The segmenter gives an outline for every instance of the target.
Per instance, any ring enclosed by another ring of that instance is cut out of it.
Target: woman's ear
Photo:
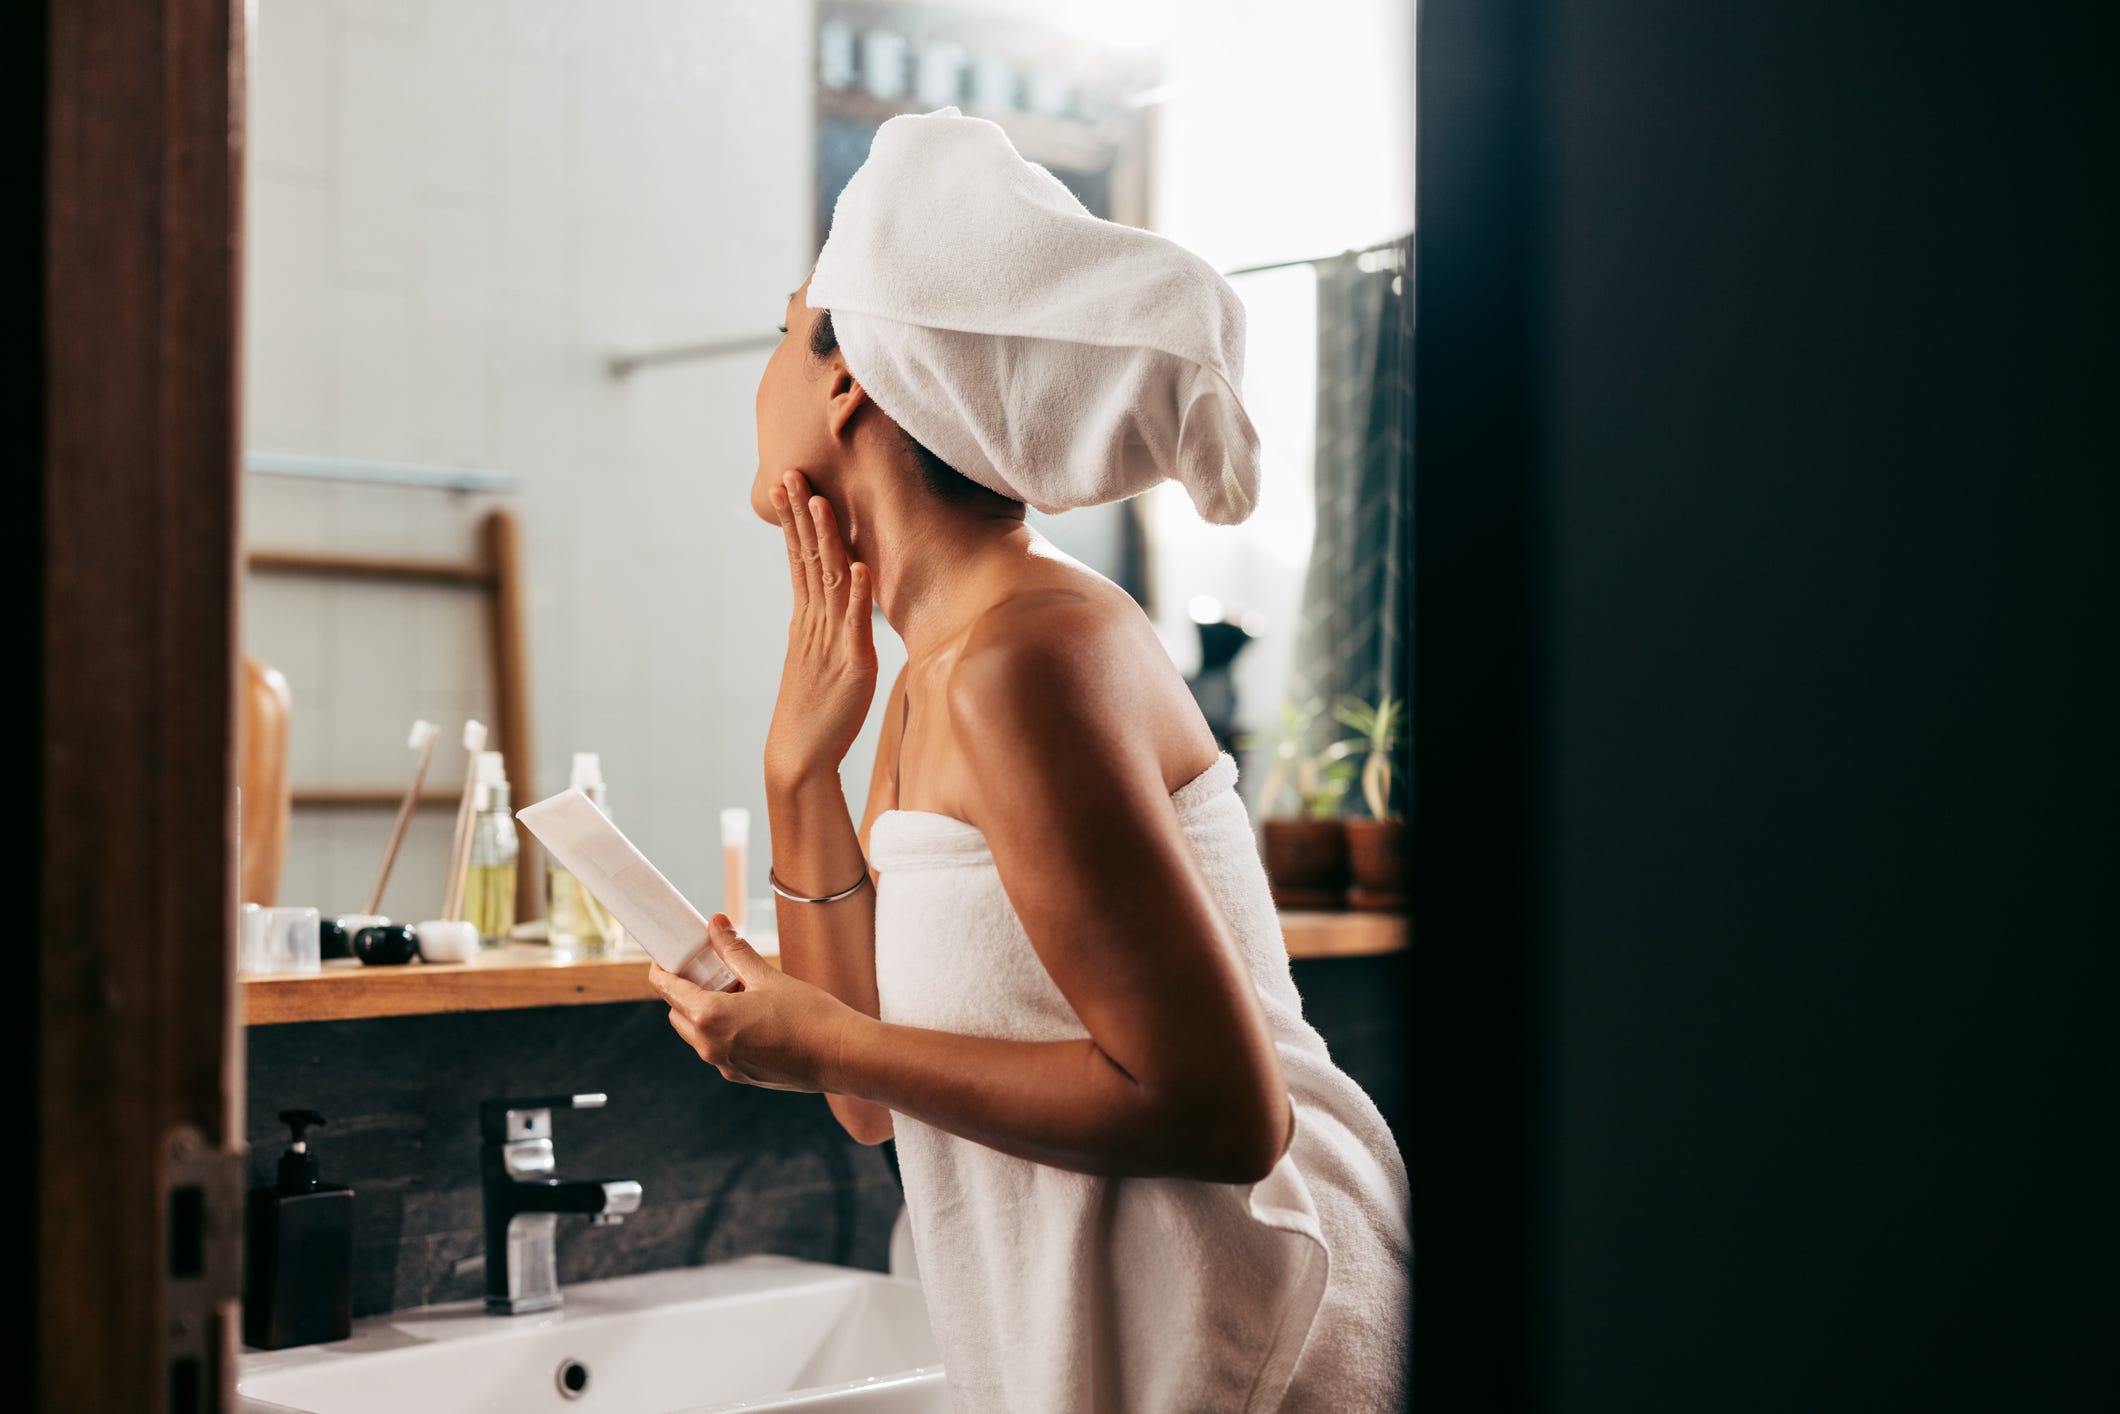
[[[843,357],[836,349],[832,355],[831,381],[826,416],[827,434],[838,444],[851,446],[854,418],[870,401],[865,390],[844,363]]]

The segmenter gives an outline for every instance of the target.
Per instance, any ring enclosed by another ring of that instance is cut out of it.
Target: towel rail
[[[1222,272],[1225,278],[1254,273],[1309,264],[1318,264],[1329,260],[1374,254],[1392,249],[1406,240],[1408,236],[1402,236],[1357,249],[1350,249],[1332,254],[1273,262],[1243,267]]]
[[[513,494],[518,488],[517,479],[509,474],[466,468],[278,453],[254,453],[245,457],[245,470],[252,474],[325,481],[406,486],[468,493]]]
[[[612,378],[623,378],[639,368],[653,365],[696,361],[731,354],[770,350],[782,336],[771,334],[666,346],[606,358],[606,370]],[[1315,264],[1329,259],[1373,254],[1392,249],[1406,239],[1402,236],[1389,241],[1328,255],[1249,266],[1222,272],[1225,278],[1306,264]]]

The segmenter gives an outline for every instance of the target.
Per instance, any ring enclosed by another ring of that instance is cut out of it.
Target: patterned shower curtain
[[[1296,636],[1291,694],[1297,702],[1318,698],[1329,711],[1345,695],[1375,704],[1384,691],[1402,695],[1408,625],[1401,621],[1402,588],[1409,571],[1405,508],[1411,494],[1413,387],[1411,235],[1368,257],[1341,255],[1317,263],[1318,337],[1315,484],[1316,528]],[[1394,756],[1394,806],[1403,810],[1411,744],[1403,740]],[[1320,728],[1336,737],[1350,732],[1329,720]]]

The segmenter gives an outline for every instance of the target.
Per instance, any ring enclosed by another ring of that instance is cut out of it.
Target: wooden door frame
[[[237,1320],[231,1274],[238,1269],[242,1119],[242,1050],[233,958],[240,325],[246,0],[51,0],[31,8],[40,31],[17,66],[40,96],[38,380],[32,409],[41,529],[29,569],[39,602],[36,937],[29,985],[8,989],[32,1075],[34,1208],[34,1333],[35,1406],[46,1410],[201,1410],[231,1407]],[[171,1182],[209,1200],[188,1210],[203,1228],[173,1276]]]

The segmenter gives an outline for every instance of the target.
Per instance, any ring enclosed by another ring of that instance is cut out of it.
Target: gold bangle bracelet
[[[823,903],[845,897],[859,890],[863,884],[871,882],[864,859],[864,871],[856,883],[839,892],[819,897],[807,897],[791,892],[781,885],[771,867],[768,872],[769,882],[777,894],[790,900],[802,903]]]

